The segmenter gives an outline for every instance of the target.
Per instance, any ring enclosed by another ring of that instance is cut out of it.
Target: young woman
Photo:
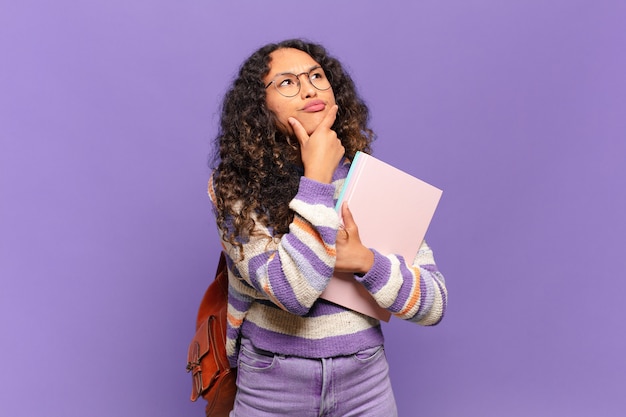
[[[216,169],[209,183],[209,191],[229,268],[229,308],[227,346],[231,366],[238,368],[237,395],[231,417],[289,416],[362,416],[391,417],[397,414],[383,346],[383,336],[379,321],[319,298],[334,271],[349,272],[372,292],[376,300],[399,318],[425,325],[436,325],[444,315],[447,295],[444,279],[436,267],[431,250],[424,241],[415,260],[407,260],[395,255],[385,256],[361,243],[357,226],[347,206],[342,207],[343,225],[334,209],[335,202],[356,151],[369,152],[373,134],[367,125],[369,110],[358,96],[353,82],[338,60],[328,55],[322,46],[297,39],[263,46],[246,60],[223,102],[220,131],[216,139]]]

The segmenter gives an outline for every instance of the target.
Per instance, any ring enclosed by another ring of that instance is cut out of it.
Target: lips
[[[302,109],[303,111],[308,112],[318,112],[324,110],[326,106],[325,102],[321,100],[311,100],[310,102],[306,103],[306,104]]]

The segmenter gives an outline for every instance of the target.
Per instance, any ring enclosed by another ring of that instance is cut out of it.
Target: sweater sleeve
[[[239,240],[242,245],[242,249],[223,240],[224,250],[232,262],[231,272],[239,279],[241,285],[238,292],[265,298],[285,310],[298,315],[305,315],[326,287],[333,273],[336,258],[335,243],[340,222],[334,207],[335,185],[325,184],[301,177],[298,192],[289,205],[294,212],[294,218],[287,233],[278,238],[272,237],[272,231],[257,222],[253,233]],[[209,182],[209,195],[215,207],[215,195]]]
[[[392,312],[397,317],[423,325],[436,325],[443,318],[447,303],[447,291],[444,278],[436,266],[432,250],[424,240],[412,264],[407,264],[403,257],[395,255],[384,256],[375,250],[373,250],[375,258],[372,268],[363,277],[355,276],[361,282],[375,298],[378,304]]]

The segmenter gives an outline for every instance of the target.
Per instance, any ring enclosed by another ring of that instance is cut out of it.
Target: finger
[[[326,114],[324,118],[318,126],[316,130],[321,129],[319,128],[331,129],[331,128],[334,123],[336,119],[336,116],[338,112],[338,104],[337,106],[336,104],[331,107],[330,111]]]
[[[356,228],[356,224],[350,209],[349,210],[348,204],[347,202],[343,202],[341,207],[342,213],[343,222],[345,229],[352,229]]]
[[[309,140],[309,136],[306,131],[305,129],[297,119],[291,116],[288,120],[293,129],[294,133],[300,144],[300,145],[304,145]]]

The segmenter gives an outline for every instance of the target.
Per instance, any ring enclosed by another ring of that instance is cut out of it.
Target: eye
[[[311,72],[310,76],[309,76],[311,80],[323,80],[325,77],[323,70],[319,69],[317,69],[312,72]]]
[[[277,80],[277,86],[280,87],[289,87],[295,85],[297,83],[294,76],[289,75],[285,75],[287,76],[282,77]]]

